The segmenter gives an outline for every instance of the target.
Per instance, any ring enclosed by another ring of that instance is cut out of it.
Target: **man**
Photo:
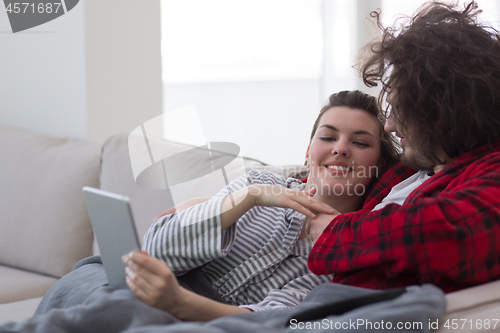
[[[407,177],[412,171],[398,164],[382,177],[361,211],[347,214],[336,214],[326,228],[324,221],[333,218],[322,215],[312,222],[312,236],[318,238],[308,260],[309,269],[316,274],[335,274],[333,282],[376,289],[381,289],[427,283],[435,284],[448,292],[491,281],[500,277],[500,37],[495,30],[478,24],[475,17],[480,12],[472,1],[462,12],[452,5],[432,3],[420,10],[399,33],[390,29],[384,29],[382,40],[371,44],[370,55],[361,68],[365,85],[375,86],[377,80],[383,84],[379,100],[385,99],[391,110],[385,126],[386,131],[394,132],[401,139],[403,164],[420,171],[395,187],[379,206],[374,207],[389,191],[384,183]],[[372,13],[380,26],[379,13]]]

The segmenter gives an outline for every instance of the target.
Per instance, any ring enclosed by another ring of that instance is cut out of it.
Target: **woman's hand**
[[[184,210],[199,203],[205,202],[206,201],[210,199],[209,197],[195,197],[197,198],[192,198],[185,201],[175,206],[168,209],[159,215],[155,217],[154,216],[153,222],[166,215],[172,214],[173,213],[177,211]]]
[[[335,209],[313,197],[316,192],[316,187],[305,191],[296,190],[274,185],[251,185],[249,188],[249,195],[253,198],[255,206],[273,206],[286,208],[290,208],[303,214],[307,217],[314,219],[317,216],[312,212],[331,214],[337,213]]]
[[[126,283],[134,294],[140,299],[147,304],[177,316],[179,311],[181,311],[183,306],[184,295],[187,290],[179,285],[176,277],[165,262],[149,256],[144,252],[132,252],[122,257],[122,261],[127,265],[126,269]]]
[[[207,321],[224,316],[240,313],[247,313],[252,311],[248,309],[221,303],[215,301],[203,296],[194,293],[180,286],[177,279],[166,263],[149,256],[144,252],[132,252],[122,257],[122,261],[127,265],[126,270],[126,280],[127,284],[133,293],[141,300],[147,304],[167,312],[182,320],[197,321]]]

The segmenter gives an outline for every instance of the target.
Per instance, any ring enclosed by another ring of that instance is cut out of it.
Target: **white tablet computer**
[[[110,286],[116,289],[124,289],[128,287],[125,281],[125,264],[122,263],[121,258],[124,254],[141,249],[137,234],[129,201],[127,197],[93,188],[85,186],[83,191],[88,211],[101,255],[101,257],[108,280]]]

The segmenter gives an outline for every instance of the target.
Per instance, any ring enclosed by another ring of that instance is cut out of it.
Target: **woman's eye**
[[[333,137],[327,137],[323,136],[319,138],[321,139],[320,140],[328,142],[333,141],[336,139]]]
[[[368,147],[369,145],[363,142],[354,142],[354,144],[359,146],[362,147]]]

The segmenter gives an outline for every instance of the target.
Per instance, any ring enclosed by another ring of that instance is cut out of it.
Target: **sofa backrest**
[[[169,208],[190,198],[197,197],[212,197],[225,186],[225,177],[229,183],[252,169],[266,169],[280,174],[287,175],[297,170],[304,170],[304,166],[267,166],[262,162],[252,159],[238,157],[228,159],[228,153],[212,152],[209,157],[205,152],[192,146],[152,137],[148,139],[149,149],[145,145],[143,137],[123,134],[110,137],[103,145],[102,160],[100,180],[101,189],[128,196],[130,200],[135,221],[140,240],[153,222],[153,218]],[[167,176],[169,185],[166,188],[164,179],[151,179],[141,182],[137,182],[138,175],[156,162],[174,155],[181,153],[185,154],[183,161],[188,161],[174,170],[169,171]],[[224,164],[224,172],[219,168],[199,178],[200,169],[212,164],[217,165]],[[179,177],[191,181],[184,181],[180,184],[173,185]],[[98,247],[94,243],[94,253],[99,254]]]
[[[16,129],[0,124],[0,264],[11,266],[56,277],[61,277],[70,271],[74,264],[82,258],[91,255],[92,243],[92,231],[82,193],[82,186],[99,187],[99,167],[101,146],[76,139],[61,139]]]

